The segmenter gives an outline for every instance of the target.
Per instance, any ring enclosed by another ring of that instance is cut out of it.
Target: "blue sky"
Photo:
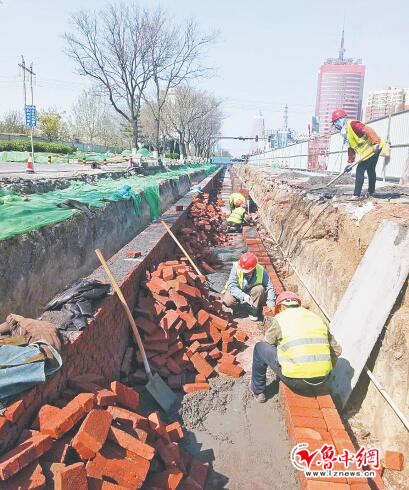
[[[217,29],[220,33],[217,43],[207,55],[208,62],[216,68],[217,77],[201,81],[201,86],[211,91],[224,101],[223,106],[226,117],[223,130],[224,135],[250,135],[254,116],[261,110],[269,127],[279,127],[282,122],[283,107],[287,103],[289,107],[289,125],[304,132],[314,110],[318,69],[323,60],[337,55],[343,21],[345,17],[345,38],[346,56],[362,59],[367,68],[364,92],[390,85],[409,87],[408,47],[409,43],[409,4],[408,0],[336,1],[326,0],[294,1],[256,0],[252,2],[241,0],[164,0],[160,2],[141,0],[142,5],[161,4],[176,20],[194,16],[204,31]],[[17,65],[23,53],[27,62],[33,61],[37,77],[35,93],[37,107],[55,107],[68,112],[87,81],[76,74],[73,64],[62,52],[64,45],[62,34],[69,28],[68,17],[70,12],[83,8],[98,9],[104,2],[100,0],[36,0],[1,0],[0,5],[0,115],[8,110],[22,107],[22,83]],[[238,154],[248,149],[248,145],[241,143],[225,143],[226,147]]]

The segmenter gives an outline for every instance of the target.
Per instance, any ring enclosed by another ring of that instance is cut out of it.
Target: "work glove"
[[[247,294],[245,294],[243,298],[242,303],[245,303],[250,305],[251,306],[252,306],[252,302],[251,297]]]
[[[346,165],[344,169],[344,173],[347,173],[351,171],[352,170],[352,166],[348,164],[349,165]]]

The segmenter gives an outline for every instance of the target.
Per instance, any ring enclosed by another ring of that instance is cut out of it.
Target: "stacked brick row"
[[[345,449],[355,453],[356,449],[345,427],[332,398],[328,391],[321,390],[321,394],[306,396],[299,395],[293,392],[282,383],[280,383],[280,397],[285,413],[285,419],[290,440],[294,446],[300,443],[308,443],[308,449],[312,451],[319,449],[325,444],[333,445],[337,454],[342,454]],[[302,472],[297,471],[302,489],[315,490],[350,490],[381,489],[385,488],[380,473],[375,479],[359,478],[315,478],[307,479]],[[265,267],[269,274],[277,294],[285,290],[272,264],[262,241],[259,237],[249,238],[248,233],[249,229],[245,228],[243,233],[249,251],[253,252],[259,259],[259,263]],[[323,468],[311,466],[311,470],[320,470]],[[351,463],[349,470],[358,470]],[[342,467],[333,469],[346,469]]]
[[[246,334],[236,328],[227,314],[222,312],[222,305],[220,301],[205,285],[205,277],[197,275],[185,259],[161,262],[154,271],[148,275],[145,285],[145,291],[140,294],[136,311],[136,323],[142,333],[144,346],[151,366],[166,380],[172,389],[182,389],[187,392],[209,389],[208,379],[215,374],[215,369],[227,375],[238,377],[244,372],[236,360],[236,355],[246,339]],[[142,360],[139,352],[137,358],[140,367],[134,375],[143,381]]]
[[[139,393],[116,381],[107,388],[105,379],[98,375],[84,375],[70,380],[69,386],[52,405],[43,405],[31,429],[22,433],[18,446],[0,458],[0,488],[12,490],[53,488],[57,490],[118,490],[143,488],[148,489],[204,489],[209,463],[194,458],[178,446],[184,435],[179,423],[164,424],[158,412],[153,412],[145,416],[139,413]],[[76,394],[84,389],[88,392]]]

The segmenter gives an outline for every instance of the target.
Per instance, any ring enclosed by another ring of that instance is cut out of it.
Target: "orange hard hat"
[[[253,271],[256,267],[258,263],[258,259],[257,258],[254,254],[250,252],[245,252],[240,258],[238,266],[240,270],[244,273],[249,273]]]
[[[287,303],[288,305],[298,303],[299,307],[301,304],[301,298],[295,293],[291,291],[282,291],[284,292],[280,293],[276,299],[275,310],[274,312],[275,316],[279,312],[278,308],[280,304],[285,304]]]
[[[345,110],[341,109],[336,109],[336,110],[332,112],[331,120],[333,124],[336,120],[337,120],[343,117],[347,117],[347,114]]]

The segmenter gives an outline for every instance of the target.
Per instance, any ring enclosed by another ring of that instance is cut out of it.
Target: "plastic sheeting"
[[[65,189],[52,191],[41,194],[31,194],[28,201],[23,201],[19,194],[0,189],[0,240],[2,240],[52,224],[60,222],[82,211],[75,209],[61,208],[57,206],[71,199],[87,204],[90,208],[104,207],[109,201],[117,201],[132,198],[136,214],[139,215],[140,192],[149,205],[152,220],[157,219],[160,213],[159,181],[175,179],[184,174],[189,170],[201,170],[207,175],[213,172],[217,166],[209,164],[202,165],[187,166],[145,177],[135,176],[118,179],[101,178],[97,182],[90,184],[79,181],[73,181],[69,187]],[[122,189],[127,186],[131,187],[125,194]]]

